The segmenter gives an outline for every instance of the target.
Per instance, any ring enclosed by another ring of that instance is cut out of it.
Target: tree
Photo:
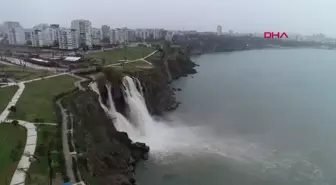
[[[20,123],[16,120],[13,120],[11,123],[15,126],[16,126]]]
[[[14,112],[18,111],[17,110],[17,109],[15,106],[11,106],[9,109],[9,111]]]

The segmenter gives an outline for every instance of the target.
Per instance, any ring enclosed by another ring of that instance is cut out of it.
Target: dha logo
[[[270,39],[274,39],[274,37],[279,38],[284,38],[282,37],[288,38],[288,36],[286,32],[281,32],[283,33],[277,32],[278,33],[272,32],[264,32],[264,38]]]

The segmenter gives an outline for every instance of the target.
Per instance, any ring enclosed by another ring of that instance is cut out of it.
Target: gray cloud
[[[172,0],[168,1],[154,0],[125,0],[121,1],[111,0],[59,0],[55,1],[47,0],[0,0],[6,2],[1,2],[0,15],[0,21],[18,21],[25,27],[31,27],[40,23],[58,23],[64,26],[70,26],[71,20],[81,18],[90,20],[95,27],[99,27],[103,24],[107,24],[113,27],[119,27],[126,26],[131,28],[142,27],[160,27],[170,29],[192,29],[202,31],[214,31],[217,25],[222,25],[224,31],[231,29],[240,32],[262,32],[266,31],[293,32],[306,34],[319,33],[324,33],[332,36],[336,36],[335,15],[336,0],[218,0]]]

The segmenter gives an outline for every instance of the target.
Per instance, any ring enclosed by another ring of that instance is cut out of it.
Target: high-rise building
[[[25,35],[24,29],[20,26],[19,22],[13,22],[7,21],[9,22],[4,22],[4,26],[5,32],[8,36],[8,40],[9,44],[18,45],[22,45],[26,44]]]
[[[58,29],[54,29],[49,27],[49,28],[44,29],[42,32],[43,42],[44,46],[50,46],[54,45],[55,41],[58,41],[58,31],[59,31]]]
[[[154,29],[153,35],[153,39],[158,40],[164,38],[164,30],[162,29]]]
[[[41,30],[33,30],[31,34],[32,41],[32,45],[35,47],[40,47],[44,46],[43,39],[43,35]]]
[[[49,28],[49,24],[45,23],[40,23],[42,24],[39,24],[33,27],[33,30],[38,30],[42,31],[47,28]]]
[[[135,34],[136,34],[134,30],[131,30],[130,29],[126,30],[127,32],[127,36],[126,40],[129,42],[131,42],[136,41],[136,37]]]
[[[32,30],[30,29],[26,29],[24,30],[25,34],[25,38],[26,42],[29,42],[27,41],[32,42]]]
[[[57,29],[59,29],[59,27],[60,29],[59,24],[50,24],[50,28]]]
[[[109,38],[110,28],[110,26],[104,25],[102,25],[101,30],[101,39],[103,40],[105,38]]]
[[[75,29],[76,31],[76,33],[77,45],[81,47],[86,46],[88,46],[90,49],[92,46],[92,31],[91,22],[87,20],[84,20],[80,19],[78,20],[73,20],[71,23],[71,29]]]
[[[220,26],[217,26],[217,34],[218,36],[222,35],[222,26],[218,25]]]
[[[174,31],[167,31],[165,36],[165,40],[170,41],[172,41],[174,37],[175,33]]]
[[[100,45],[101,37],[101,30],[97,28],[92,28],[92,41],[93,45]]]
[[[79,34],[75,33],[78,32],[74,29],[60,29],[59,34],[59,39],[58,37],[59,44],[59,48],[62,49],[70,50],[75,49],[79,47],[77,41],[78,41],[77,36]]]
[[[116,30],[112,29],[111,31],[110,29],[110,37],[109,35],[110,39],[110,44],[117,44]]]

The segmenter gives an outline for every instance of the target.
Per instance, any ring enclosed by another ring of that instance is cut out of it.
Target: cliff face
[[[131,185],[135,183],[134,173],[136,163],[140,160],[148,158],[148,154],[149,148],[141,143],[133,143],[128,137],[127,133],[117,131],[113,125],[113,121],[108,118],[97,101],[98,97],[94,92],[87,91],[85,92],[78,92],[68,97],[72,101],[66,101],[66,106],[73,116],[74,128],[74,135],[76,151],[79,153],[78,162],[79,169],[82,176],[88,184],[111,185]]]
[[[136,165],[138,161],[147,159],[149,149],[144,143],[133,143],[129,138],[127,133],[117,131],[113,125],[113,121],[105,114],[98,101],[98,97],[95,92],[89,91],[79,91],[63,99],[63,106],[73,115],[72,119],[74,131],[75,147],[79,157],[77,163],[82,177],[88,184],[107,185],[131,185],[135,184],[134,174]],[[171,110],[177,107],[178,103],[175,98],[174,93],[169,85],[172,80],[188,74],[192,74],[197,72],[193,69],[195,65],[189,58],[187,53],[180,52],[175,55],[166,55],[154,64],[156,68],[145,70],[119,70],[107,67],[104,71],[104,77],[98,80],[98,86],[103,102],[106,103],[108,98],[107,93],[106,83],[110,83],[114,101],[117,111],[125,115],[126,106],[121,89],[122,77],[126,75],[137,77],[141,83],[143,87],[144,94],[149,112],[153,114],[159,115],[166,111]]]

